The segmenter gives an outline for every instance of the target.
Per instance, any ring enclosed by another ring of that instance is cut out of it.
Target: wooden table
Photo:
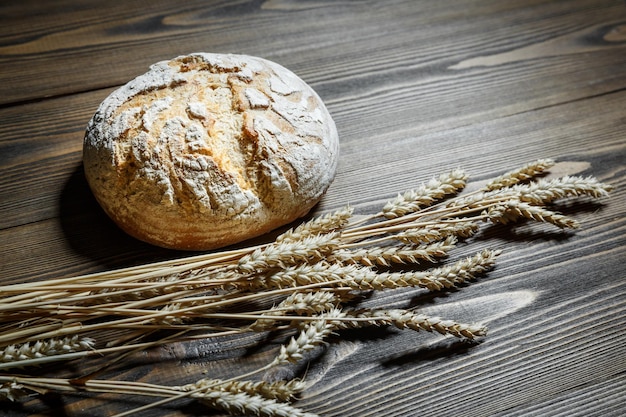
[[[336,179],[314,214],[319,214],[350,204],[359,213],[373,213],[387,200],[451,168],[463,167],[477,183],[539,158],[554,158],[558,163],[552,171],[562,175],[591,175],[616,187],[610,198],[594,203],[587,200],[560,208],[583,224],[575,233],[547,225],[529,224],[485,228],[479,236],[457,248],[455,258],[485,247],[503,250],[495,270],[470,285],[432,295],[417,290],[384,292],[379,303],[387,305],[407,299],[432,314],[489,324],[489,334],[480,343],[469,344],[423,332],[378,330],[349,333],[333,339],[305,369],[308,386],[296,406],[322,416],[423,416],[550,415],[613,416],[626,415],[626,303],[625,232],[626,192],[626,6],[619,0],[529,1],[307,1],[285,0],[249,1],[51,1],[3,1],[0,10],[0,283],[5,284],[76,275],[180,257],[181,253],[155,248],[124,235],[102,212],[89,191],[81,166],[83,130],[98,105],[112,90],[145,71],[154,62],[197,51],[244,53],[268,58],[294,71],[320,94],[335,119],[341,138],[341,157]],[[258,339],[238,338],[173,345],[153,353],[152,359],[118,368],[119,378],[165,384],[184,384],[205,376],[226,376],[272,357],[283,339],[259,346]],[[0,404],[0,416],[42,415],[105,416],[145,404],[140,399],[88,394],[63,396],[49,395],[19,404]],[[187,399],[139,414],[149,416],[207,415],[204,407]]]

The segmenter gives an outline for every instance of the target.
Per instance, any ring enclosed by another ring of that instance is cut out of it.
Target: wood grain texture
[[[464,321],[486,323],[491,331],[481,343],[468,344],[426,333],[383,329],[338,334],[302,369],[279,369],[287,375],[305,373],[309,386],[296,405],[321,416],[620,416],[626,414],[626,190],[626,6],[619,0],[597,0],[500,2],[495,0],[429,1],[419,0],[367,1],[295,0],[186,2],[129,0],[105,2],[21,0],[0,4],[0,283],[12,283],[74,275],[178,257],[181,253],[157,249],[124,235],[101,211],[87,187],[80,162],[84,128],[98,105],[113,89],[141,73],[154,62],[195,51],[247,53],[274,60],[297,73],[321,95],[334,118],[341,137],[341,158],[337,177],[315,212],[320,213],[349,204],[360,214],[373,213],[387,200],[443,171],[462,166],[477,183],[538,158],[556,158],[555,174],[591,175],[616,186],[610,199],[595,204],[586,200],[557,207],[582,223],[582,229],[569,233],[540,224],[490,227],[452,253],[451,261],[487,247],[503,250],[496,269],[478,281],[453,291],[432,294],[419,290],[387,291],[366,301],[375,306],[416,306],[426,313]],[[132,367],[121,363],[104,376],[164,384],[183,384],[204,376],[229,377],[263,365],[273,357],[287,334],[265,342],[255,335],[174,345],[137,355]],[[0,416],[106,416],[144,404],[142,400],[96,395],[47,396],[22,404],[0,404]],[[207,415],[204,406],[183,400],[139,414],[145,417]],[[59,373],[71,371],[75,365],[57,368]]]

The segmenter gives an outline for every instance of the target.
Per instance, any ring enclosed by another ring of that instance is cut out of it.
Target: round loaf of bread
[[[243,55],[196,53],[155,64],[145,73],[115,91],[104,100],[89,123],[84,140],[83,155],[85,175],[94,195],[107,214],[125,231],[138,239],[163,247],[188,250],[206,250],[233,244],[265,233],[305,215],[318,202],[334,178],[338,157],[338,137],[335,125],[319,96],[303,81],[284,67],[264,59]]]

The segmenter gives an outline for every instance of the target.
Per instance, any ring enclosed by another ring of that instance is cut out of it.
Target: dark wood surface
[[[155,248],[123,235],[106,217],[88,191],[81,165],[82,138],[86,124],[98,105],[114,88],[142,73],[155,62],[195,51],[245,53],[271,59],[294,71],[320,94],[336,121],[341,139],[341,157],[337,178],[315,212],[320,213],[349,204],[360,213],[372,213],[389,198],[451,168],[462,167],[479,182],[539,158],[555,158],[557,174],[591,175],[617,186],[610,199],[597,204],[586,201],[562,208],[582,223],[582,229],[572,233],[539,224],[488,228],[454,254],[461,257],[485,246],[503,250],[496,269],[478,281],[457,290],[429,296],[420,290],[383,292],[373,302],[388,306],[403,300],[424,304],[424,311],[467,322],[487,322],[490,334],[480,343],[470,345],[442,337],[408,331],[376,331],[347,334],[333,340],[305,371],[309,387],[296,405],[321,416],[489,416],[494,415],[613,416],[626,415],[626,221],[626,4],[619,0],[525,1],[468,0],[318,1],[147,1],[11,0],[0,3],[0,283],[13,283],[74,275],[178,257],[182,254]],[[259,346],[258,337],[242,338],[171,346],[155,353],[157,359],[118,369],[120,378],[179,385],[205,376],[228,377],[269,360],[282,340]],[[83,395],[34,399],[21,406],[0,404],[0,416],[107,416],[145,403],[120,397]],[[146,416],[206,415],[203,407],[187,400],[142,413]]]

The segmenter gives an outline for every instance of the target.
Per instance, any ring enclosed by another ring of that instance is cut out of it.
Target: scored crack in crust
[[[338,138],[334,122],[318,95],[303,81],[290,71],[270,61],[251,56],[197,53],[157,63],[147,72],[117,90],[104,100],[89,123],[84,141],[83,156],[86,177],[98,201],[110,217],[123,229],[137,238],[163,247],[196,250],[220,247],[260,235],[305,215],[319,200],[334,178],[338,156]]]

